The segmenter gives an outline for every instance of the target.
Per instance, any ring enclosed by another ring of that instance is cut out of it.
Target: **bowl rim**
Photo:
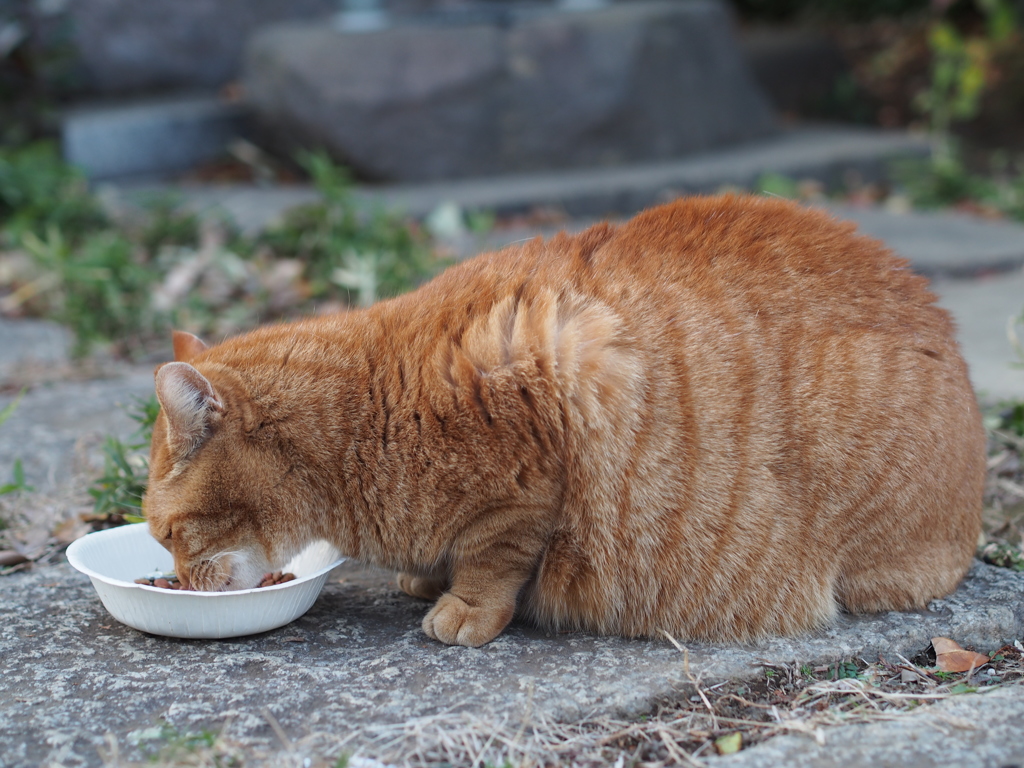
[[[87,538],[95,536],[129,536],[128,531],[143,526],[148,527],[148,523],[142,522],[92,532],[76,540],[69,545],[65,553],[69,563],[72,567],[91,578],[112,586],[123,588],[133,588],[169,596],[178,597],[220,598],[257,593],[267,593],[296,586],[321,577],[345,562],[347,558],[343,556],[314,572],[281,584],[237,590],[218,592],[187,590],[170,590],[114,578],[98,572],[84,564],[78,551]]]

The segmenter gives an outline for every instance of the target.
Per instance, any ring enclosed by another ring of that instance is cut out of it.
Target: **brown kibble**
[[[176,577],[172,576],[169,578],[158,578],[154,580],[147,578],[140,578],[135,580],[135,584],[154,586],[163,589],[192,591],[191,587],[186,586],[179,581]],[[295,574],[278,571],[277,572],[264,574],[257,588],[262,588],[288,582],[296,579]]]

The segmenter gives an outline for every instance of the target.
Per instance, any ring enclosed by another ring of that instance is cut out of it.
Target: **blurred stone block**
[[[228,143],[243,132],[245,111],[240,105],[227,104],[213,97],[191,97],[134,103],[121,106],[106,105],[80,108],[70,111],[62,120],[62,146],[65,159],[80,168],[92,179],[108,179],[132,176],[160,176],[187,169],[225,154]]]
[[[151,0],[69,0],[63,13],[79,63],[75,74],[87,90],[107,94],[137,93],[147,91],[215,88],[234,78],[237,74],[245,41],[252,32],[265,24],[328,15],[338,8],[336,0]]]
[[[740,44],[756,80],[769,96],[774,106],[782,112],[794,115],[821,114],[837,97],[837,88],[842,78],[850,77],[850,67],[837,43],[821,30],[808,27],[776,26],[752,26],[743,31]]]
[[[750,75],[734,38],[728,8],[716,0],[642,1],[573,12],[558,8],[504,8],[489,21],[486,13],[442,13],[399,22],[387,29],[359,33],[343,31],[329,24],[280,24],[258,32],[247,47],[244,68],[245,93],[265,125],[283,142],[322,144],[366,177],[393,180],[422,180],[617,164],[672,158],[770,135],[776,129],[772,108]]]

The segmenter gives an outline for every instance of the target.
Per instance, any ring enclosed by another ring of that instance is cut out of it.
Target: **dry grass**
[[[677,702],[667,703],[641,718],[596,717],[573,723],[554,722],[535,712],[522,719],[493,719],[469,711],[449,712],[393,724],[372,725],[347,734],[316,733],[293,742],[269,712],[263,712],[278,741],[258,749],[231,740],[229,723],[222,734],[185,737],[173,734],[156,743],[145,763],[123,762],[113,736],[103,755],[106,766],[244,766],[258,764],[302,768],[323,768],[347,764],[352,768],[378,768],[382,764],[404,766],[502,767],[577,766],[584,768],[638,766],[645,768],[706,765],[705,758],[733,748],[751,746],[779,734],[801,733],[825,745],[828,727],[897,719],[934,703],[964,693],[989,691],[1024,680],[1024,653],[1019,645],[1005,647],[993,653],[990,663],[968,673],[950,674],[936,671],[933,655],[868,664],[848,662],[811,668],[794,665],[764,667],[762,677],[753,681],[736,681],[707,686],[691,675]]]
[[[1024,570],[1024,552],[1021,547],[1024,537],[1024,438],[1005,430],[992,429],[990,433],[990,455],[988,463],[988,475],[984,497],[983,534],[979,555],[985,561],[998,566]]]

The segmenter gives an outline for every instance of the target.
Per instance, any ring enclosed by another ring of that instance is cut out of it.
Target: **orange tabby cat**
[[[516,613],[543,627],[645,637],[664,630],[680,638],[743,641],[823,626],[837,612],[918,608],[955,588],[971,561],[979,528],[985,444],[979,412],[948,316],[904,261],[825,214],[773,199],[729,196],[686,199],[648,211],[620,226],[598,225],[581,234],[525,243],[457,265],[415,292],[357,311],[259,329],[210,348],[189,334],[175,334],[175,362],[158,367],[155,385],[162,409],[154,434],[146,509],[152,533],[172,551],[178,576],[206,590],[247,589],[314,539],[328,539],[347,556],[397,569],[402,590],[437,602],[422,621],[425,633],[446,643],[478,646],[496,637]]]

